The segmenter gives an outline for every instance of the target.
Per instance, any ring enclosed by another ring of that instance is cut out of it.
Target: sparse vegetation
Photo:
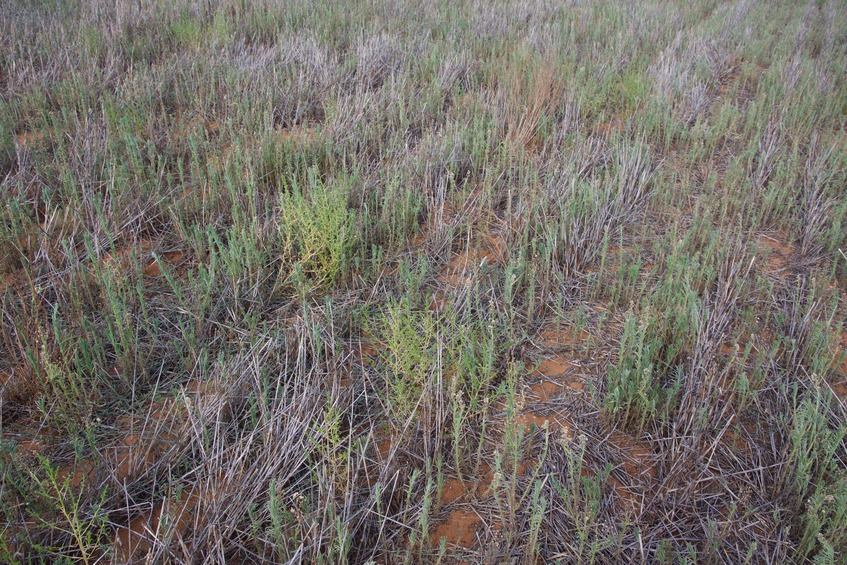
[[[847,7],[841,2],[492,0],[446,2],[298,0],[0,1],[0,563],[847,563]]]

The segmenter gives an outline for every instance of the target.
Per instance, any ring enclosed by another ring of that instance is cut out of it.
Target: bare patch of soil
[[[626,508],[636,511],[643,506],[645,495],[645,486],[655,480],[658,476],[658,471],[652,452],[649,447],[630,435],[614,430],[606,440],[620,453],[621,458],[617,469],[630,479],[625,483],[611,473],[607,481],[612,487]]]
[[[575,391],[583,390],[584,385],[579,379],[571,377],[575,366],[567,357],[560,355],[543,359],[531,374],[539,379],[530,385],[532,396],[542,402],[546,402],[554,398],[567,389]]]
[[[354,355],[357,361],[363,362],[367,362],[371,359],[379,355],[379,350],[383,347],[379,344],[375,344],[365,339],[363,339],[353,344],[352,349]]]
[[[141,560],[150,551],[151,543],[157,535],[161,518],[162,504],[157,504],[151,511],[133,518],[128,525],[117,529],[113,543],[115,551],[113,563],[134,563]]]
[[[59,486],[64,486],[66,483],[72,490],[77,490],[84,485],[90,485],[92,478],[92,474],[96,468],[94,461],[85,459],[62,467],[58,470],[56,478]]]
[[[115,556],[115,563],[137,563],[146,557],[152,547],[152,542],[164,534],[165,523],[162,519],[163,512],[167,517],[167,523],[176,533],[181,535],[194,523],[201,498],[192,491],[186,491],[181,494],[179,500],[156,504],[151,511],[136,517],[131,520],[128,525],[117,529],[114,540]]]
[[[832,385],[833,392],[839,400],[843,402],[847,402],[847,379],[845,379]]]
[[[832,390],[838,399],[843,402],[847,402],[847,331],[842,333],[840,344],[839,354],[843,360],[842,364],[839,369],[839,373],[840,379],[834,383],[831,383]]]
[[[161,259],[164,263],[171,265],[176,265],[181,261],[184,255],[182,252],[170,252],[162,254]],[[161,275],[161,268],[159,262],[153,259],[145,266],[144,273],[150,277],[157,277]]]
[[[153,243],[147,240],[141,241],[137,246],[129,246],[117,248],[113,252],[109,252],[104,255],[100,265],[105,268],[111,268],[120,271],[125,271],[131,268],[132,262],[132,258],[134,254],[146,254],[152,249]]]
[[[561,377],[569,373],[574,366],[569,360],[562,356],[553,356],[542,360],[533,373],[541,376],[550,378],[557,377]]]
[[[440,523],[431,531],[430,542],[433,547],[438,547],[442,538],[446,538],[447,545],[467,549],[473,547],[476,541],[476,535],[479,528],[482,524],[482,519],[472,508],[462,506],[452,510],[447,516],[445,520]]]
[[[448,505],[466,494],[470,490],[472,490],[472,484],[462,481],[457,478],[453,478],[444,480],[442,487],[441,497],[440,501],[442,505]]]
[[[471,282],[470,276],[473,271],[487,262],[491,263],[495,261],[494,255],[485,249],[480,251],[466,251],[452,256],[446,267],[438,276],[438,280],[452,287],[463,287],[468,286]]]
[[[730,429],[723,436],[722,441],[736,451],[743,454],[748,455],[752,453],[751,445],[745,437],[734,430]]]
[[[524,411],[514,416],[514,423],[528,431],[533,425],[537,428],[556,430],[564,430],[565,433],[572,434],[572,429],[562,413],[541,414],[530,411]]]
[[[774,233],[762,234],[756,238],[758,247],[763,251],[763,255],[761,265],[766,273],[782,276],[786,275],[789,268],[789,264],[792,258],[796,253],[796,249],[788,235],[783,232],[772,232]]]
[[[278,137],[280,141],[287,142],[294,144],[305,144],[314,141],[318,135],[318,128],[316,127],[301,125],[297,125],[285,129],[277,130]]]
[[[645,476],[651,479],[656,478],[657,473],[652,450],[642,442],[627,434],[617,431],[613,431],[609,436],[608,441],[623,454],[623,468],[627,474],[635,479],[640,479]]]
[[[585,330],[571,330],[564,327],[556,328],[554,327],[541,330],[539,333],[539,343],[546,347],[575,347],[583,344],[590,338],[590,334]]]
[[[543,379],[529,386],[533,396],[541,402],[547,402],[558,395],[562,387],[556,382],[549,380],[543,380]]]
[[[16,139],[17,143],[25,147],[30,148],[39,143],[44,139],[44,132],[36,131],[25,131],[27,132],[22,132],[16,135]]]
[[[25,366],[20,366],[4,371],[0,371],[0,406],[3,406],[5,414],[4,417],[8,416],[9,409],[15,405],[22,406],[29,404],[35,396],[37,387],[34,382],[33,374],[31,369]]]
[[[129,433],[123,440],[110,449],[110,457],[113,468],[113,474],[114,480],[121,484],[131,482],[142,475],[159,462],[173,443],[173,438],[169,438],[163,433],[152,439],[141,433]]]
[[[595,127],[595,131],[597,135],[607,138],[614,134],[622,131],[626,125],[628,119],[626,115],[622,113],[617,113],[608,120],[607,121],[598,123]]]
[[[378,459],[381,461],[387,461],[391,455],[392,447],[392,443],[391,439],[385,439],[377,442],[376,447]]]

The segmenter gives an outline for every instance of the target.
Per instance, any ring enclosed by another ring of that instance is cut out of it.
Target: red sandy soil
[[[434,547],[438,547],[442,537],[446,538],[447,546],[457,546],[467,549],[473,547],[476,541],[476,534],[483,521],[476,512],[470,507],[459,507],[449,513],[446,519],[435,527],[430,534],[430,544]]]
[[[763,250],[764,255],[760,264],[765,272],[771,274],[776,274],[780,276],[786,276],[788,264],[791,258],[796,252],[796,247],[792,244],[788,235],[783,232],[772,232],[774,233],[763,234],[756,238],[757,244]]]

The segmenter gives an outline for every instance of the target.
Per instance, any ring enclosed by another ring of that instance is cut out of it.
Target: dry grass
[[[844,45],[847,11],[836,1],[689,3],[583,1],[341,2],[293,0],[116,3],[55,0],[38,5],[12,0],[0,4],[0,561],[11,563],[843,563],[847,548],[847,230]]]

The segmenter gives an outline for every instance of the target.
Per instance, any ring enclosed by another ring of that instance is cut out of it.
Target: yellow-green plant
[[[348,209],[346,188],[343,183],[328,185],[320,179],[316,170],[312,169],[308,175],[308,186],[304,187],[292,179],[289,192],[282,193],[279,203],[278,218],[283,281],[289,279],[295,268],[299,267],[308,279],[309,284],[316,287],[326,286],[345,273],[350,261],[350,254],[356,240],[354,214]]]

